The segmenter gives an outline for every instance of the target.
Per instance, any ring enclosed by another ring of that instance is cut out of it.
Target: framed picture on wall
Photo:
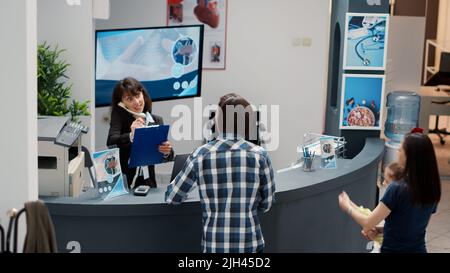
[[[389,19],[389,14],[375,14],[353,13],[346,13],[344,51],[344,58],[343,65],[344,70],[385,70],[386,66],[386,57],[388,37]]]
[[[340,116],[340,121],[339,128],[342,129],[369,130],[380,130],[384,106],[384,99],[385,79],[384,75],[350,74],[343,74]]]
[[[204,37],[203,69],[225,69],[226,63],[226,52],[227,8],[227,0],[167,0],[167,26],[184,25],[189,25],[202,24],[205,26]]]

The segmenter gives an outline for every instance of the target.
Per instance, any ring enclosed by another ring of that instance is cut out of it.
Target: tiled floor
[[[450,180],[442,180],[442,195],[441,200],[438,207],[437,213],[432,216],[429,224],[427,230],[427,248],[430,253],[450,253]]]
[[[445,144],[443,145],[440,144],[439,139],[435,134],[430,134],[429,136],[433,143],[434,144],[436,156],[438,163],[439,170],[441,177],[446,177],[446,179],[450,179],[450,166],[449,162],[450,158],[450,136],[447,136],[443,139],[445,139]]]
[[[450,136],[445,137],[445,145],[441,145],[437,136],[433,134],[429,135],[434,145],[440,174],[443,178],[442,183],[442,193],[441,200],[438,207],[437,213],[431,217],[427,230],[427,248],[430,253],[450,253],[450,161]],[[441,127],[446,127],[441,124]]]

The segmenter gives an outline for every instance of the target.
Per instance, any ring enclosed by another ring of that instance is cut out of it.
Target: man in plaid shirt
[[[189,192],[197,182],[203,213],[203,233],[202,242],[203,252],[262,252],[264,247],[264,241],[258,217],[258,212],[265,212],[270,209],[274,200],[275,186],[272,166],[266,150],[248,141],[252,127],[252,112],[248,110],[249,103],[239,95],[229,94],[222,97],[219,103],[219,114],[216,120],[220,133],[218,138],[198,148],[187,160],[182,170],[169,185],[166,192],[166,203],[179,204],[185,200]],[[238,119],[237,115],[229,112],[230,106],[236,109],[240,106],[246,107],[245,119]],[[245,132],[237,130],[238,126],[229,126],[228,120],[240,121],[245,120]]]

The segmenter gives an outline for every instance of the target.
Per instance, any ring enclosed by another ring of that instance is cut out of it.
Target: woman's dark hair
[[[226,133],[238,134],[245,138],[245,140],[250,141],[255,143],[257,139],[256,132],[256,123],[255,114],[249,102],[241,96],[234,93],[230,93],[221,97],[218,104],[219,108],[217,119],[219,123],[217,127],[223,132]]]
[[[127,95],[136,96],[142,93],[144,98],[145,104],[143,112],[151,112],[152,102],[150,97],[147,91],[143,85],[139,81],[132,77],[127,77],[122,80],[118,81],[113,91],[112,98],[112,109],[116,108],[118,103],[122,101],[123,96]]]
[[[406,158],[406,162],[404,172],[404,177],[406,182],[414,204],[421,206],[436,204],[440,201],[441,193],[441,185],[434,148],[431,141],[428,136],[420,133],[410,133],[405,136],[403,143],[403,148]]]

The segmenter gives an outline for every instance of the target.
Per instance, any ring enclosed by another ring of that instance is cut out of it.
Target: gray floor
[[[427,231],[427,248],[430,253],[450,253],[450,180],[442,180],[442,195],[440,203],[438,207],[437,213],[433,215],[428,226]]]
[[[434,253],[450,253],[450,161],[450,136],[445,137],[446,142],[445,145],[440,145],[438,137],[430,133],[430,137],[433,141],[438,162],[439,171],[442,178],[442,197],[436,214],[432,216],[427,231],[427,247],[429,252]]]
[[[450,136],[446,136],[444,139],[446,144],[442,145],[440,144],[439,139],[436,135],[432,134],[429,135],[429,136],[433,143],[435,148],[435,151],[438,163],[439,170],[441,177],[443,177],[450,180],[450,166],[449,162],[450,158]]]

